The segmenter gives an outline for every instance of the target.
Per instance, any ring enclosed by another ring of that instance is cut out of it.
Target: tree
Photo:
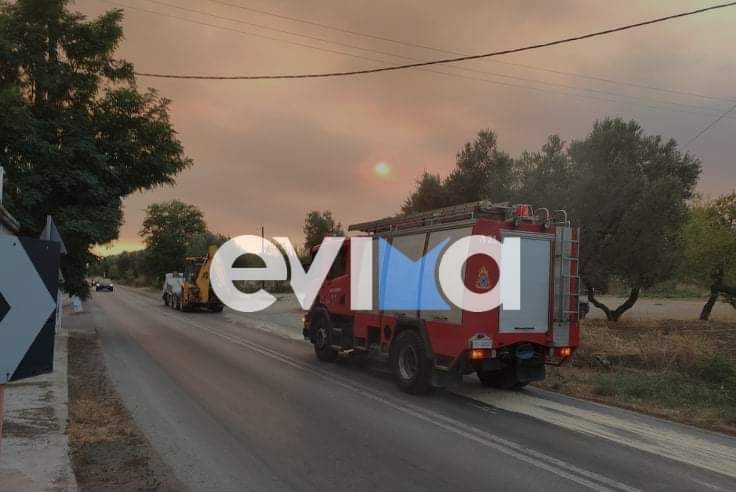
[[[446,179],[426,173],[417,181],[416,189],[403,204],[402,211],[407,213],[483,199],[527,203],[552,210],[565,209],[576,224],[581,226],[581,254],[580,269],[590,302],[604,311],[610,320],[616,320],[635,303],[641,290],[669,277],[677,263],[679,231],[686,218],[686,201],[691,198],[700,173],[700,161],[679,151],[674,140],[664,141],[658,136],[646,136],[636,121],[626,122],[617,118],[596,122],[592,131],[584,140],[574,141],[567,148],[558,135],[550,136],[539,152],[523,152],[517,160],[497,149],[496,135],[488,130],[481,131],[475,141],[467,144],[458,155],[456,167]],[[630,289],[628,298],[622,305],[612,309],[600,302],[595,293],[607,290],[609,281],[614,278],[623,281]]]
[[[515,161],[514,172],[514,189],[519,200],[537,207],[543,207],[553,211],[568,208],[570,204],[570,190],[573,183],[572,171],[564,143],[558,135],[551,135],[542,147],[540,152],[523,152],[520,158]]]
[[[425,171],[422,175],[416,182],[416,188],[406,200],[402,206],[402,213],[422,212],[446,206],[448,202],[447,198],[441,177],[437,174],[432,174]]]
[[[417,181],[416,189],[405,201],[401,208],[403,213],[419,212],[447,206],[482,200],[502,201],[512,199],[514,192],[514,161],[509,155],[497,149],[497,137],[490,129],[480,130],[474,142],[468,142],[457,155],[456,166],[444,180],[439,176],[425,172]]]
[[[183,270],[186,253],[196,239],[208,231],[201,211],[196,207],[177,200],[172,201],[152,204],[147,207],[146,214],[140,233],[146,245],[146,255],[149,271],[155,279],[161,279],[168,272]]]
[[[207,230],[204,233],[193,236],[185,253],[188,256],[207,256],[209,246],[213,245],[220,246],[230,239],[227,236]]]
[[[714,305],[721,296],[731,303],[736,296],[736,191],[710,202],[699,203],[690,210],[688,221],[682,230],[682,237],[684,257],[684,269],[688,278],[708,287],[710,291],[709,298],[701,310],[700,320],[708,320]]]
[[[314,211],[309,212],[305,219],[303,230],[305,237],[304,250],[308,254],[311,248],[321,243],[324,237],[330,235],[342,236],[344,233],[342,226],[339,222],[336,223],[332,215],[331,211],[327,210],[323,212]]]
[[[646,136],[635,121],[626,122],[617,118],[596,122],[592,131],[585,140],[572,142],[569,153],[573,184],[570,191],[570,214],[581,227],[581,250],[580,269],[590,302],[604,311],[609,320],[616,320],[636,303],[641,289],[648,288],[670,276],[675,268],[679,253],[678,242],[680,230],[687,216],[686,201],[692,197],[701,169],[699,161],[679,151],[674,140],[664,142],[660,136]],[[600,302],[595,295],[596,290],[606,291],[610,279],[616,277],[629,287],[629,296],[623,304],[613,309]]]
[[[134,192],[173,182],[174,176],[192,163],[185,155],[168,118],[169,101],[150,90],[142,93],[137,90],[132,64],[114,57],[114,52],[122,38],[122,10],[113,10],[91,21],[67,9],[68,0],[18,0],[13,3],[0,0],[0,156],[0,163],[7,173],[5,205],[20,222],[23,235],[37,236],[44,226],[46,215],[53,215],[68,250],[62,266],[67,292],[85,297],[89,286],[84,282],[87,266],[96,260],[90,248],[117,238],[122,220],[122,198]]]
[[[479,132],[476,138],[472,143],[468,142],[457,156],[456,167],[447,178],[444,184],[451,205],[468,202],[483,200],[503,201],[511,198],[512,190],[514,161],[510,156],[497,148],[497,138],[494,132],[488,129],[484,129]]]

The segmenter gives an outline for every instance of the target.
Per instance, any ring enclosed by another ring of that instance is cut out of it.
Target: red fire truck
[[[476,202],[468,204],[352,225],[348,230],[361,232],[373,239],[373,279],[377,278],[377,240],[381,238],[408,257],[416,260],[444,241],[445,248],[462,237],[473,235],[490,236],[501,242],[508,237],[520,237],[521,310],[504,310],[503,306],[487,312],[462,311],[448,302],[450,310],[352,311],[350,307],[350,241],[345,242],[305,319],[304,336],[313,343],[317,357],[323,361],[335,361],[341,352],[356,356],[372,356],[388,361],[399,387],[408,392],[418,394],[462,380],[463,375],[475,372],[485,385],[505,389],[518,388],[545,377],[545,364],[560,364],[573,353],[579,342],[578,230],[571,226],[564,211],[550,212],[546,209],[533,210],[530,206]],[[462,273],[466,289],[480,293],[491,289],[499,279],[499,268],[490,256],[474,255],[465,262]],[[378,292],[375,286],[373,307],[377,306]],[[383,271],[391,268],[389,255],[382,260],[389,263]]]

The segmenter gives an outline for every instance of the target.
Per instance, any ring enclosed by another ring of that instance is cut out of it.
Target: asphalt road
[[[487,391],[470,381],[461,394],[441,390],[428,397],[413,397],[398,391],[386,373],[345,362],[326,364],[317,361],[309,344],[248,326],[247,318],[205,313],[179,313],[163,306],[154,294],[118,287],[115,293],[97,293],[87,307],[99,333],[111,378],[137,423],[180,480],[194,490],[410,490],[586,490],[609,491],[660,490],[736,490],[736,439],[571,399],[526,390],[514,395]]]

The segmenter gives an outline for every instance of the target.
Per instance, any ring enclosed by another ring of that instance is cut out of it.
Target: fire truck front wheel
[[[432,390],[431,380],[432,362],[429,358],[422,338],[416,330],[408,329],[401,332],[396,338],[392,344],[390,356],[391,367],[395,380],[401,389],[412,394],[425,394]]]
[[[313,341],[315,353],[317,355],[318,359],[324,362],[333,362],[337,360],[338,356],[338,352],[330,344],[330,340],[329,325],[323,316],[319,316],[314,319],[311,327],[313,335]]]

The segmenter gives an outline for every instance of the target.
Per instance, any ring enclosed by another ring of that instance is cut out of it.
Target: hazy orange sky
[[[567,140],[584,137],[595,120],[609,115],[637,119],[648,132],[686,142],[736,101],[733,90],[736,74],[736,7],[600,38],[521,54],[434,68],[437,72],[414,70],[336,79],[265,81],[179,81],[139,78],[140,87],[153,87],[172,100],[171,117],[185,149],[196,165],[178,176],[176,185],[134,195],[125,200],[125,221],[116,250],[136,246],[144,208],[151,202],[177,198],[202,209],[211,230],[229,235],[258,234],[264,224],[267,236],[287,235],[299,243],[304,216],[309,209],[330,209],[344,224],[395,214],[423,170],[445,174],[454,166],[456,152],[483,127],[498,133],[500,148],[516,155],[525,149],[537,150],[552,132]],[[225,5],[214,0],[77,0],[70,7],[92,17],[114,7],[125,8],[125,39],[117,53],[143,72],[234,75],[345,70],[447,56],[436,51],[350,34]],[[457,1],[367,1],[221,0],[228,3],[410,43],[461,53],[478,53],[550,40],[713,4],[701,1]],[[699,139],[689,150],[704,161],[700,191],[709,195],[730,191],[736,186],[734,164],[736,112]],[[631,84],[697,94],[707,97],[640,88]],[[556,72],[565,72],[625,82],[615,83]],[[374,172],[380,162],[389,174]]]

